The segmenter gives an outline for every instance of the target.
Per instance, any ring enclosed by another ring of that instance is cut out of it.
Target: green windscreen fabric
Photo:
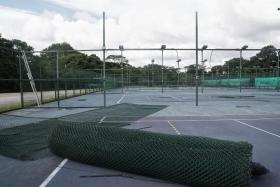
[[[70,125],[66,124],[57,126],[52,132],[49,138],[49,145],[52,152],[64,158],[67,158],[85,163],[148,176],[160,178],[182,184],[193,186],[225,187],[248,186],[248,182],[251,175],[251,171],[252,145],[244,142],[235,142],[213,139],[204,137],[182,136],[164,134],[112,127],[104,127],[88,125]]]
[[[280,77],[267,77],[265,78],[255,78],[255,86],[258,88],[279,88],[280,86]]]
[[[50,154],[48,147],[48,137],[53,128],[58,126],[67,124],[70,125],[76,125],[101,126],[120,127],[132,124],[132,122],[154,113],[166,107],[167,106],[153,105],[120,104],[104,108],[97,109],[70,115],[55,119],[49,119],[47,120],[39,119],[39,121],[35,119],[15,116],[10,116],[14,119],[9,118],[9,122],[4,120],[3,116],[0,116],[0,127],[4,127],[0,131],[0,154],[5,156],[22,160],[33,160],[49,156]]]
[[[215,87],[239,87],[241,82],[241,86],[246,87],[250,86],[250,78],[242,78],[241,80],[239,79],[226,79],[210,80],[206,80],[203,82],[204,86]]]

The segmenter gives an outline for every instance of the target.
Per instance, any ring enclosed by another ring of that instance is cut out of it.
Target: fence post
[[[20,54],[18,57],[19,71],[19,76],[20,90],[21,104],[21,108],[24,108],[24,102],[23,93],[23,89],[22,74],[22,68],[20,58]]]
[[[80,73],[81,69],[79,72],[79,83],[80,95],[82,95],[81,86],[81,80],[80,75],[81,71]]]
[[[103,91],[104,103],[104,107],[106,107],[106,77],[105,73],[106,71],[105,56],[106,51],[105,40],[105,12],[103,12]]]
[[[56,51],[56,82],[57,86],[56,84],[57,90],[56,88],[57,92],[57,104],[58,108],[60,108],[60,104],[59,89],[59,53],[60,52]]]
[[[40,80],[40,91],[41,103],[43,103],[43,98],[42,85],[42,73],[41,60],[39,62],[39,72],[40,76],[39,74],[40,78],[39,76]]]
[[[196,106],[198,106],[198,14],[196,11],[195,15],[196,23],[196,74],[195,72],[196,76],[195,74],[196,86]]]

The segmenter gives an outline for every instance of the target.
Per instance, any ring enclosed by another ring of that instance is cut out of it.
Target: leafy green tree
[[[19,86],[19,59],[21,55],[20,51],[18,50],[24,50],[30,52],[34,49],[25,42],[18,40],[9,40],[4,38],[0,36],[0,78],[5,79],[13,79],[13,81],[1,81],[1,85],[0,92],[13,91],[18,91]],[[30,62],[34,57],[32,53],[27,53],[27,57]],[[23,77],[26,77],[26,74],[23,70]]]

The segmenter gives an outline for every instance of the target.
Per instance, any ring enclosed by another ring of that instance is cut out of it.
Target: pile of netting
[[[124,127],[131,124],[132,122],[145,117],[165,108],[167,106],[150,105],[122,104],[91,110],[54,119],[49,119],[4,115],[0,114],[0,154],[9,157],[22,160],[34,160],[46,157],[51,155],[48,148],[48,138],[51,131],[58,126],[62,126],[66,124],[76,126],[80,125],[97,126]]]
[[[56,127],[51,133],[49,139],[49,145],[52,152],[62,157],[67,158],[89,164],[111,168],[119,170],[158,178],[192,186],[227,186],[225,187],[247,186],[251,175],[251,171],[252,145],[245,142],[235,142],[213,139],[204,137],[180,136],[141,131],[121,128],[101,126],[94,126],[86,124],[80,125],[69,124],[65,123]]]

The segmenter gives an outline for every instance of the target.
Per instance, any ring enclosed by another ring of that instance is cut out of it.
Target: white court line
[[[181,134],[175,126],[169,121],[167,121],[168,123],[178,135],[182,135]]]
[[[56,168],[43,182],[39,187],[46,187],[48,184],[55,176],[66,163],[68,160],[66,157]]]
[[[278,135],[276,134],[262,129],[248,124],[240,121],[238,120],[234,120],[234,121],[244,125],[255,129],[266,133],[276,137],[280,138],[280,135]]]
[[[205,119],[189,120],[185,119],[187,120],[181,119],[183,120],[177,119],[179,120],[173,119],[154,119],[148,120],[150,119],[144,120],[146,119],[136,121],[132,121],[128,120],[124,121],[105,121],[108,122],[113,122],[111,123],[117,122],[121,122],[125,123],[132,122],[137,123],[154,122],[164,122],[168,121],[179,122],[212,122],[227,121],[244,120],[244,121],[248,120],[249,121],[253,121],[270,120],[277,120],[275,119],[279,120],[280,118],[264,118],[252,119],[248,119],[244,118],[246,119]]]
[[[118,104],[123,100],[126,95],[124,93],[123,96],[115,103]]]
[[[172,98],[177,101],[183,101],[177,97],[167,94],[166,95]]]
[[[101,123],[106,119],[106,116],[104,116],[98,123],[100,124]]]

